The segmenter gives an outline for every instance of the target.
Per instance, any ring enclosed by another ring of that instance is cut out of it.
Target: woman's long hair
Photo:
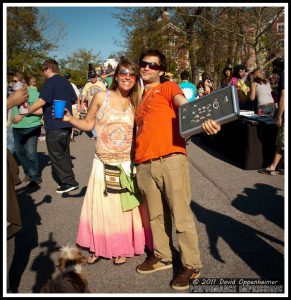
[[[221,82],[221,87],[225,87],[229,85],[230,85],[231,79],[233,77],[233,73],[232,68],[228,67],[225,67],[223,70],[223,72]],[[230,71],[230,75],[228,77],[226,74],[226,70],[229,70]]]
[[[141,91],[140,80],[139,71],[137,65],[131,61],[127,59],[122,59],[119,63],[115,70],[110,88],[108,89],[115,91],[118,87],[117,77],[120,69],[121,69],[121,67],[128,69],[130,72],[135,74],[136,76],[136,81],[134,85],[129,94],[130,97],[134,107],[135,111],[137,111],[138,105],[140,101],[141,97]]]
[[[253,74],[253,81],[259,84],[267,84],[268,82],[268,81],[265,77],[263,71],[260,69],[256,69],[252,71],[249,75]]]

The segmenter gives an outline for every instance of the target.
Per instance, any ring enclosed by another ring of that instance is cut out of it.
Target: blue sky
[[[113,17],[112,13],[120,12],[117,7],[53,7],[53,5],[49,7],[39,7],[41,12],[47,12],[55,18],[57,23],[59,22],[65,26],[66,37],[59,43],[60,45],[59,49],[54,51],[50,52],[50,56],[55,58],[56,60],[64,58],[75,50],[82,48],[89,50],[95,55],[99,52],[102,59],[106,60],[110,54],[125,50],[116,45],[115,40],[122,41],[122,32],[118,24],[118,20]]]

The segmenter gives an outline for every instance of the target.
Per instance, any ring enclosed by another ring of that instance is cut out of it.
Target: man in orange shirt
[[[152,49],[144,52],[139,58],[140,73],[144,86],[144,94],[136,115],[137,132],[136,137],[136,149],[137,179],[140,190],[146,197],[149,210],[150,221],[153,237],[153,253],[141,264],[137,266],[137,272],[145,274],[165,269],[172,268],[172,254],[171,250],[172,242],[172,215],[181,256],[182,268],[177,277],[172,280],[171,287],[177,290],[189,289],[189,280],[199,277],[202,266],[198,244],[198,239],[192,212],[190,207],[191,193],[189,169],[185,141],[179,134],[178,106],[187,102],[180,87],[173,81],[160,82],[160,77],[164,74],[167,65],[166,58],[160,51]],[[208,120],[201,125],[206,134],[215,134],[220,130],[220,126],[212,120]]]

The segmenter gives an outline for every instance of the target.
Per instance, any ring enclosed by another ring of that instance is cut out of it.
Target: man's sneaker
[[[160,258],[153,254],[152,254],[148,257],[147,257],[145,261],[141,264],[137,266],[136,271],[140,273],[150,273],[155,272],[161,270],[168,269],[172,268],[172,261],[168,261],[163,259],[164,258]]]
[[[182,268],[180,272],[175,279],[173,279],[171,283],[171,287],[176,290],[182,290],[189,289],[189,282],[194,279],[199,278],[200,274],[200,269],[196,269],[185,267],[187,266],[182,266]]]
[[[25,187],[31,188],[35,188],[33,187],[40,188],[39,183],[40,185],[40,183],[36,181],[31,180],[33,181],[30,181],[28,185]]]
[[[77,184],[76,186],[67,184],[64,184],[60,186],[56,191],[58,193],[62,193],[71,191],[79,188],[79,187]]]

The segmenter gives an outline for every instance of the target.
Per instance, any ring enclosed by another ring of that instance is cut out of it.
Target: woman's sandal
[[[91,265],[94,264],[95,264],[101,260],[101,258],[99,257],[97,257],[93,254],[87,258],[87,264]]]
[[[113,264],[116,265],[121,265],[126,263],[127,262],[127,258],[125,257],[116,257],[115,259],[114,257]]]
[[[258,172],[262,174],[265,174],[273,176],[278,174],[279,173],[275,170],[272,170],[265,168],[261,169],[258,171]]]

